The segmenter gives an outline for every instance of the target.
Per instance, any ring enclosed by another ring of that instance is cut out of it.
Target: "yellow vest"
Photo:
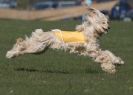
[[[85,43],[85,38],[83,33],[82,32],[74,31],[62,31],[60,32],[55,32],[55,34],[59,40],[60,40],[66,43]]]

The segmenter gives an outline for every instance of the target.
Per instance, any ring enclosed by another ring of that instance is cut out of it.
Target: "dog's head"
[[[107,33],[107,32],[109,28],[109,21],[107,17],[102,13],[100,11],[93,8],[88,8],[88,13],[84,15],[84,19],[83,17],[84,22],[83,23],[85,27],[89,27],[92,26],[93,27],[92,31],[96,33],[95,34],[98,36],[101,36],[102,34]]]
[[[22,38],[18,38],[16,41],[16,42],[11,50],[8,51],[6,55],[7,58],[12,58],[17,56],[21,54],[26,50],[26,46],[23,39]]]

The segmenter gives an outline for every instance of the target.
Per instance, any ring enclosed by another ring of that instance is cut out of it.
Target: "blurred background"
[[[98,9],[106,15],[110,17],[110,19],[114,20],[131,21],[133,20],[133,0],[0,0],[0,18],[10,19],[14,19],[33,20],[39,19],[46,20],[55,20],[74,19],[81,19],[83,14],[87,12],[87,11],[86,7],[89,6]]]

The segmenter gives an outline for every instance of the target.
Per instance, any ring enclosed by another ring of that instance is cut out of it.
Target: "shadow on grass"
[[[31,72],[31,73],[33,72],[37,72],[42,73],[42,72],[46,73],[50,73],[61,74],[71,74],[76,72],[73,72],[72,72],[60,70],[47,70],[49,69],[45,70],[32,69],[28,68],[16,68],[13,70],[20,72]],[[101,73],[97,70],[91,69],[86,69],[81,73],[87,73],[94,74],[98,74]],[[75,73],[80,73],[78,72],[80,71],[77,72]]]
[[[55,70],[57,71],[53,70],[40,70],[27,68],[17,68],[13,70],[18,71],[31,72],[38,72],[42,73],[40,72],[51,73],[56,73],[67,74],[71,74],[69,72],[65,71],[59,71]]]

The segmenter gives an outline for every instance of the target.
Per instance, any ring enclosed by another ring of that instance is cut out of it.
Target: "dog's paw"
[[[124,62],[120,57],[116,57],[118,58],[115,58],[114,63],[113,61],[114,64],[123,65],[124,63]]]
[[[102,70],[108,73],[112,74],[116,73],[115,65],[114,65],[110,63],[102,63],[101,66]]]

